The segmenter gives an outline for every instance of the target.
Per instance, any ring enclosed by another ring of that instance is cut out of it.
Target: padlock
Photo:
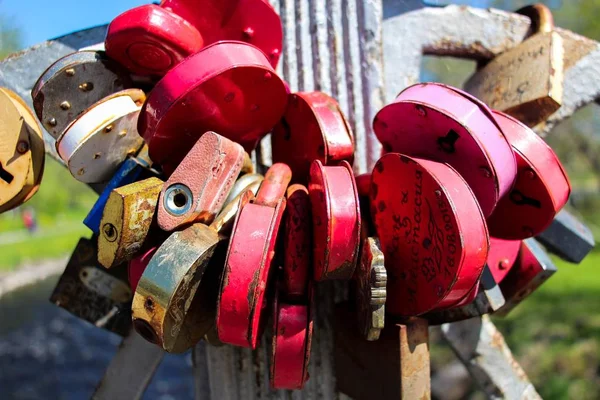
[[[541,246],[533,239],[528,239],[522,242],[520,253],[516,263],[500,285],[503,294],[506,299],[506,304],[495,313],[502,316],[508,315],[507,314],[537,289],[557,271],[557,268]]]
[[[206,132],[198,140],[164,185],[160,195],[157,214],[159,227],[166,231],[172,231],[180,227],[194,223],[210,224],[221,209],[244,164],[244,160],[249,164],[249,157],[240,145],[214,132]]]
[[[218,275],[210,274],[213,278],[209,286],[203,285],[204,275],[209,273],[209,269],[219,268],[211,260],[220,243],[225,242],[227,237],[223,232],[227,231],[240,209],[246,205],[260,184],[256,183],[226,206],[209,227],[199,222],[181,231],[174,232],[158,249],[143,272],[135,292],[132,308],[134,328],[147,340],[160,346],[168,352],[181,353],[192,347],[207,334],[214,324],[214,312],[218,290]],[[206,300],[200,289],[204,286],[206,291],[214,287],[214,303]]]
[[[501,199],[493,213],[488,219],[488,226],[491,235],[499,238],[519,240],[531,237],[540,233],[548,227],[556,215],[568,201],[571,189],[568,177],[554,151],[533,131],[515,119],[505,114],[495,111],[494,115],[514,151],[517,161],[517,176],[514,186],[506,196]]]
[[[566,210],[561,210],[548,228],[535,238],[551,252],[555,254],[567,262],[579,264],[589,253],[594,248],[595,244],[594,236],[589,228]]]
[[[470,292],[479,279],[488,255],[488,233],[483,214],[473,193],[463,178],[453,169],[446,164],[391,153],[384,156],[378,161],[372,174],[371,193],[371,212],[380,239],[388,277],[386,310],[389,314],[404,316],[416,316],[438,308],[443,308],[454,305]]]
[[[295,182],[305,184],[308,179],[311,163],[315,160],[319,160],[324,165],[334,165],[340,161],[345,160],[352,164],[354,151],[352,131],[337,102],[325,93],[319,92],[309,92],[305,93],[295,93],[288,96],[287,108],[282,119],[275,127],[271,137],[273,162],[281,162],[290,165]]]
[[[370,212],[370,195],[371,181],[372,173],[365,173],[367,174],[362,174],[355,177],[360,207],[361,217],[361,229],[363,232],[363,239],[366,237],[372,237],[376,236],[375,227]]]
[[[137,122],[141,107],[145,99],[144,93],[138,89],[129,89],[111,95],[94,104],[80,115],[71,123],[57,140],[56,145],[57,152],[67,165],[73,177],[85,183],[96,183],[108,181],[127,157],[138,153],[144,143],[137,131]]]
[[[258,49],[242,42],[219,42],[203,49],[185,60],[167,73],[151,92],[140,116],[138,127],[149,147],[151,159],[162,165],[167,175],[174,170],[203,133],[213,131],[243,145],[247,151],[252,150],[258,140],[272,129],[284,113],[287,96],[285,85],[268,62],[267,57]]]
[[[284,256],[283,267],[283,286],[282,290],[288,298],[306,298],[307,287],[312,267],[312,230],[311,207],[309,195],[307,188],[298,184],[294,184],[287,189],[287,202],[285,216],[285,233],[283,239]]]
[[[50,298],[51,302],[84,320],[125,337],[131,328],[131,307],[132,293],[127,283],[127,277],[126,264],[108,271],[97,262],[97,240],[94,236],[91,240],[82,238],[78,243],[71,257]]]
[[[160,246],[153,246],[144,252],[136,256],[129,262],[128,267],[128,279],[131,290],[135,292],[139,283],[139,281],[150,261]]]
[[[489,216],[498,202],[512,187],[517,171],[515,156],[490,110],[482,103],[470,95],[452,87],[437,83],[424,83],[411,86],[400,93],[394,102],[380,110],[374,120],[374,130],[386,152],[396,152],[416,157],[447,163],[459,172],[473,190],[485,216]]]
[[[356,184],[351,166],[346,161],[342,161],[339,166],[324,166],[319,160],[315,160],[311,165],[309,181],[309,190],[312,209],[313,223],[314,253],[314,279],[318,281],[334,279],[347,280],[351,279],[354,273],[358,258],[361,229],[360,206]]]
[[[266,293],[272,273],[275,269],[272,264],[281,220],[286,207],[285,193],[291,178],[291,171],[286,164],[274,164],[267,172],[256,197],[242,207],[236,218],[228,249],[222,280],[217,311],[217,326],[219,338],[222,342],[238,346],[256,348],[264,327],[267,302]]]
[[[0,213],[14,208],[29,200],[38,190],[42,178],[45,160],[44,144],[41,129],[31,111],[18,95],[6,88],[0,88],[0,119],[3,125],[0,131]]]
[[[127,71],[118,64],[107,57],[104,52],[88,51],[79,51],[61,58],[48,68],[40,77],[32,89],[32,96],[34,109],[40,121],[49,134],[57,140],[71,122],[92,105],[104,98],[114,93],[131,87],[131,80]]]
[[[227,204],[236,197],[240,195],[246,188],[246,187],[255,182],[262,182],[264,176],[260,174],[251,172],[249,173],[245,173],[240,176],[234,184],[225,201],[225,204]],[[243,166],[242,173],[244,169]]]
[[[141,250],[147,239],[153,223],[155,224],[155,215],[160,192],[163,187],[163,181],[155,177],[151,177],[142,181],[136,182],[113,190],[108,197],[102,216],[98,238],[98,260],[106,268],[111,268],[116,265],[129,261]]]
[[[465,85],[467,91],[480,99],[492,108],[500,110],[516,118],[528,126],[532,127],[544,121],[560,107],[563,94],[563,76],[564,52],[562,36],[554,28],[552,13],[545,5],[539,3],[522,8],[518,12],[532,18],[532,35],[516,47],[501,54],[493,59],[469,78]]]
[[[154,176],[160,176],[159,172],[151,168],[151,161],[147,155],[147,146],[144,146],[136,156],[129,156],[123,163],[107,184],[103,188],[98,199],[86,217],[83,222],[94,234],[98,235],[100,232],[100,225],[105,206],[110,194],[113,190],[131,183]]]
[[[356,302],[356,309],[359,332],[366,340],[372,341],[378,340],[381,332],[385,325],[385,308],[386,296],[387,274],[384,262],[384,255],[380,248],[380,244],[377,238],[368,237],[363,240],[361,250],[361,257],[356,270],[354,278],[356,290],[355,296]]]
[[[490,237],[490,247],[487,262],[487,264],[496,282],[501,283],[514,265],[519,253],[521,246],[521,240],[507,240]]]

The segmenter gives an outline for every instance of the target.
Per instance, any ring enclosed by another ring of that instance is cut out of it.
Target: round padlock
[[[203,37],[198,30],[182,17],[166,9],[153,4],[149,4],[134,8],[119,15],[109,25],[105,41],[105,46],[107,55],[121,64],[134,74],[145,76],[162,76],[186,57],[199,51],[204,45]]]
[[[394,102],[380,110],[373,122],[374,132],[383,145],[385,152],[396,152],[416,157],[447,163],[457,170],[473,190],[485,216],[490,216],[501,197],[508,193],[513,184],[517,170],[515,157],[511,148],[489,109],[481,102],[469,94],[449,86],[437,83],[425,83],[412,86],[400,93]]]
[[[346,161],[342,161],[339,166],[324,166],[318,159],[311,164],[309,183],[309,190],[312,209],[314,245],[314,280],[319,281],[333,279],[340,279],[347,280],[352,278],[357,263],[361,229],[360,206],[356,184],[351,166]]]
[[[128,89],[109,96],[94,104],[67,127],[65,131],[57,140],[56,144],[57,152],[67,165],[70,172],[76,179],[85,183],[100,183],[109,179],[128,155],[135,155],[145,142],[137,133],[137,122],[140,110],[145,98],[144,93],[138,89]]]
[[[34,109],[40,121],[49,134],[56,139],[61,135],[69,124],[96,102],[114,93],[131,87],[131,82],[128,72],[116,62],[109,59],[104,52],[86,51],[79,51],[66,56],[58,60],[42,74],[32,89],[32,96]]]
[[[129,262],[128,267],[128,278],[131,290],[134,292],[136,291],[139,281],[150,261],[158,249],[158,246],[155,246],[142,253],[135,257]]]
[[[325,165],[333,165],[343,159],[352,163],[354,150],[352,132],[337,102],[325,93],[320,92],[292,93],[288,99],[287,108],[282,120],[275,127],[271,137],[273,162],[282,162],[288,164],[292,170],[294,181],[304,184],[308,179],[311,164],[314,160],[318,160]]]
[[[174,170],[201,135],[208,131],[214,131],[247,147],[251,147],[274,126],[283,114],[287,96],[283,82],[274,71],[263,53],[255,47],[241,42],[218,42],[189,57],[167,73],[151,92],[140,116],[138,129],[148,144],[151,158],[168,170]]]
[[[488,253],[488,232],[482,211],[473,193],[463,178],[449,165],[427,160],[412,158],[396,153],[391,153],[384,156],[378,161],[372,174],[371,195],[371,211],[381,243],[388,278],[386,312],[403,316],[415,316],[437,309],[456,304],[474,287],[482,272]]]
[[[505,240],[493,237],[490,237],[490,248],[488,256],[487,264],[497,284],[500,284],[509,272],[515,263],[519,254],[519,251],[521,247],[521,241],[517,240]]]
[[[516,240],[524,239],[537,235],[543,231],[550,225],[557,213],[561,210],[568,200],[571,190],[569,179],[565,171],[553,150],[534,132],[516,119],[498,111],[494,111],[494,115],[514,151],[517,161],[517,176],[514,186],[500,201],[493,213],[488,219],[490,234],[500,238]]]

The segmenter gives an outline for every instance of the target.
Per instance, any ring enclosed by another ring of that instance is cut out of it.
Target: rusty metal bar
[[[431,398],[431,387],[429,343],[428,324],[427,320],[419,318],[412,318],[404,324],[398,324],[400,346],[399,350],[400,362],[400,373],[401,399],[421,399],[426,400]]]

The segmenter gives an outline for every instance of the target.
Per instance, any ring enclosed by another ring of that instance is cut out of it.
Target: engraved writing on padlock
[[[338,104],[334,99],[322,92],[292,93],[288,99],[286,111],[281,122],[277,124],[271,137],[272,142],[273,162],[282,162],[288,164],[292,170],[295,181],[303,183],[307,182],[311,164],[315,160],[319,160],[325,165],[332,165],[339,161],[346,160],[352,163],[354,150],[352,132]]]
[[[517,240],[506,240],[490,237],[490,248],[487,261],[487,264],[496,282],[501,283],[513,266],[518,256],[521,246],[521,241]]]
[[[324,166],[316,159],[311,166],[309,182],[309,188],[313,220],[314,252],[314,279],[318,281],[330,279],[350,279],[354,273],[357,262],[361,228],[360,206],[356,184],[351,167],[346,161],[342,161],[339,166]]]
[[[140,116],[138,129],[148,144],[151,158],[163,166],[166,173],[172,172],[203,133],[213,131],[245,146],[246,150],[251,150],[259,139],[272,129],[283,114],[287,97],[285,85],[272,68],[264,54],[254,47],[240,42],[221,42],[207,47],[185,60],[167,73],[151,92]]]
[[[164,185],[160,195],[160,199],[158,207],[158,224],[164,231],[172,231],[179,227],[196,222],[210,224],[222,207],[233,185],[241,170],[245,159],[250,159],[240,145],[224,137],[213,132],[207,132],[202,135]]]
[[[448,163],[459,172],[474,192],[486,218],[490,215],[500,198],[507,194],[514,181],[517,170],[515,157],[511,148],[489,109],[482,103],[466,93],[446,85],[435,83],[424,83],[412,86],[401,92],[393,103],[383,108],[376,116],[373,124],[375,133],[383,145],[385,150]]]
[[[466,90],[493,108],[506,112],[529,126],[534,126],[544,121],[561,106],[563,91],[563,41],[559,33],[553,31],[554,27],[552,15],[549,9],[540,3],[517,11],[532,18],[532,25],[537,32],[512,49],[501,54],[475,73],[465,84]]]
[[[93,104],[114,93],[131,87],[131,81],[127,72],[117,63],[109,59],[103,52],[87,51],[80,51],[66,56],[58,60],[42,74],[32,89],[33,105],[38,118],[50,135],[56,139],[62,134],[68,125]]]
[[[266,292],[273,270],[273,260],[281,219],[286,207],[285,195],[287,187],[291,179],[291,171],[286,164],[274,164],[267,172],[256,198],[242,208],[236,218],[228,249],[226,262],[221,285],[217,315],[217,326],[219,338],[222,342],[244,347],[256,348],[265,324]]]
[[[98,239],[98,260],[104,267],[109,268],[130,260],[140,251],[147,238],[155,217],[156,209],[160,192],[164,182],[157,178],[153,177],[145,180],[133,183],[113,190],[109,196],[102,217]]]
[[[128,155],[136,155],[144,143],[137,131],[137,122],[140,110],[145,98],[144,92],[137,89],[129,89],[109,96],[94,104],[69,125],[61,136],[57,139],[56,146],[58,154],[66,163],[71,173],[77,180],[87,183],[97,183],[109,180]]]
[[[584,259],[595,246],[594,236],[589,228],[566,210],[561,210],[548,228],[535,238],[546,247],[551,252],[557,255],[566,261],[578,264]]]
[[[287,202],[285,216],[284,255],[283,268],[283,287],[282,291],[289,297],[298,298],[305,298],[306,296],[309,277],[312,272],[312,230],[311,207],[309,195],[307,188],[298,184],[289,187],[287,191]]]
[[[517,176],[514,186],[506,196],[501,199],[493,213],[488,220],[488,225],[491,235],[501,238],[517,240],[524,239],[539,234],[549,226],[556,215],[566,203],[569,197],[571,189],[569,180],[565,171],[553,150],[534,132],[513,118],[500,112],[494,112],[495,117],[514,151],[517,161]]]
[[[27,201],[37,192],[42,178],[45,159],[44,145],[41,130],[31,111],[21,98],[13,92],[4,88],[0,88],[0,119],[3,125],[0,131],[0,213],[16,207]]]
[[[372,175],[371,192],[371,211],[385,257],[385,264],[388,277],[386,311],[391,314],[407,316],[419,315],[436,308],[448,307],[457,303],[474,287],[480,276],[488,254],[488,234],[483,214],[470,188],[457,172],[447,165],[431,161],[413,158],[394,153],[390,153],[382,157],[376,165]]]

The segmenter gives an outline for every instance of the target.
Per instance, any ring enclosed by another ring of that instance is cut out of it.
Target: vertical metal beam
[[[400,375],[401,399],[413,399],[426,400],[431,399],[431,378],[428,324],[427,320],[419,318],[412,318],[404,324],[398,324],[400,346],[399,350],[400,364]]]

